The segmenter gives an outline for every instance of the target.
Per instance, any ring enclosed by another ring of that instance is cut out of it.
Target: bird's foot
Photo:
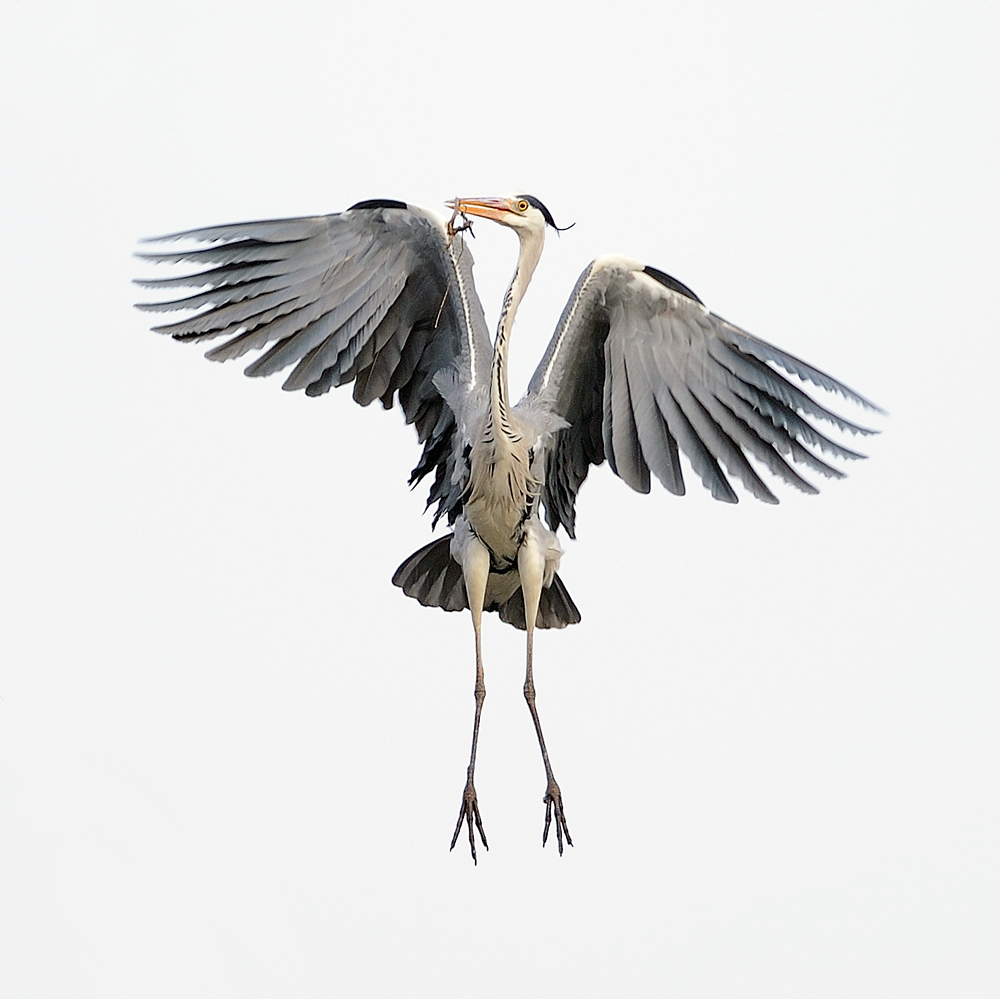
[[[468,824],[468,833],[471,853],[474,864],[478,863],[477,858],[473,821],[485,848],[489,849],[478,808],[477,797],[471,776],[468,781],[464,792],[458,820],[451,843],[450,849],[454,849],[464,822]]]
[[[573,846],[566,819],[560,789],[554,778],[550,777],[546,794],[543,799],[546,806],[545,826],[544,827],[542,845],[545,847],[554,811],[555,817],[555,828],[559,854],[563,854],[563,838],[569,846]]]

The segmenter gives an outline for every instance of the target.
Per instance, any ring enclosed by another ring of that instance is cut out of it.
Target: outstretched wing
[[[832,377],[710,313],[693,292],[666,274],[621,256],[598,258],[583,272],[567,304],[544,357],[530,383],[525,403],[560,416],[568,424],[554,433],[546,450],[542,499],[551,529],[562,525],[575,537],[575,497],[591,466],[607,458],[613,471],[637,491],[649,492],[651,470],[668,490],[681,496],[685,490],[678,451],[683,451],[716,500],[738,502],[729,477],[738,478],[755,497],[772,504],[778,501],[748,459],[751,454],[773,475],[810,494],[818,491],[791,466],[789,459],[831,478],[844,476],[804,445],[844,460],[864,457],[826,437],[808,420],[810,416],[856,434],[874,433],[832,413],[770,365],[776,365],[795,376],[870,409],[879,408]]]
[[[193,241],[213,244],[206,248],[138,254],[143,259],[159,263],[199,265],[194,274],[136,281],[150,289],[199,288],[196,293],[174,300],[137,306],[148,311],[200,310],[194,316],[154,328],[181,341],[226,338],[205,355],[220,362],[263,350],[244,372],[251,376],[266,376],[294,365],[282,388],[319,396],[335,386],[354,381],[354,399],[364,406],[377,399],[388,409],[397,395],[407,422],[415,425],[423,450],[410,482],[436,472],[427,505],[438,504],[435,521],[444,513],[453,521],[461,507],[460,487],[451,480],[457,449],[455,417],[434,383],[441,369],[456,370],[461,384],[470,390],[487,382],[491,349],[483,312],[472,278],[472,256],[459,234],[450,240],[441,220],[427,211],[395,200],[364,201],[339,214],[215,226],[176,233],[147,242]]]

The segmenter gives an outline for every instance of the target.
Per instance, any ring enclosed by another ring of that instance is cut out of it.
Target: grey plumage
[[[479,298],[460,293],[471,286],[472,257],[459,235],[450,241],[439,219],[419,208],[359,208],[334,215],[215,226],[173,233],[147,242],[221,241],[208,248],[137,254],[151,263],[188,263],[203,267],[186,276],[139,280],[141,286],[154,289],[209,286],[187,298],[137,306],[154,312],[202,308],[195,317],[153,327],[181,341],[228,338],[205,355],[213,360],[228,360],[267,348],[245,371],[250,376],[266,376],[295,364],[282,388],[319,395],[353,380],[355,399],[364,406],[378,399],[389,409],[397,397],[407,422],[415,424],[423,452],[410,481],[436,473],[428,504],[437,503],[437,515],[452,522],[460,509],[460,491],[453,486],[455,420],[434,384],[435,373],[454,364],[466,374],[467,385],[485,377],[492,348]]]
[[[205,355],[214,361],[265,351],[245,369],[249,376],[265,376],[295,365],[282,388],[318,395],[353,380],[355,400],[365,406],[378,398],[389,409],[397,396],[407,422],[415,423],[423,451],[410,483],[435,473],[427,503],[452,522],[461,510],[461,490],[455,486],[457,420],[433,382],[438,370],[457,370],[466,392],[485,382],[491,348],[482,308],[474,291],[471,253],[459,233],[450,240],[440,220],[420,208],[358,208],[334,215],[222,225],[177,232],[149,242],[212,241],[211,247],[138,254],[150,262],[201,266],[186,276],[137,280],[146,288],[209,287],[183,298],[137,306],[153,312],[201,309],[194,317],[153,327],[180,340],[227,339]],[[818,490],[789,465],[789,459],[830,478],[844,475],[804,445],[850,461],[864,456],[824,436],[806,417],[818,418],[854,435],[874,432],[839,416],[778,373],[772,365],[869,409],[879,408],[833,377],[710,313],[689,289],[655,269],[618,256],[597,259],[581,274],[523,402],[537,409],[539,400],[568,424],[553,433],[545,453],[541,501],[548,525],[575,537],[575,498],[591,467],[607,459],[613,471],[636,491],[649,492],[651,471],[670,493],[685,493],[680,450],[716,499],[737,502],[732,477],[765,503],[778,500],[745,456],[751,453],[775,476],[809,494]],[[469,294],[458,295],[459,274]]]
[[[546,471],[542,499],[550,528],[564,527],[575,538],[575,497],[591,466],[608,460],[612,470],[635,490],[648,493],[650,469],[668,490],[680,496],[686,491],[677,451],[685,452],[694,470],[718,500],[738,502],[729,477],[736,478],[757,498],[774,503],[777,499],[746,458],[747,452],[762,462],[771,473],[806,493],[818,491],[788,464],[787,457],[829,477],[844,476],[802,445],[809,444],[844,460],[864,457],[826,437],[802,416],[813,416],[854,434],[873,434],[821,405],[767,363],[775,363],[793,375],[874,411],[878,407],[836,379],[709,312],[699,301],[650,275],[643,264],[613,255],[596,260],[581,275],[544,356],[529,385],[527,400],[537,398],[569,424],[554,434],[546,456]]]
[[[660,270],[620,256],[600,257],[583,270],[522,400],[512,407],[507,395],[507,350],[514,317],[536,266],[553,216],[537,199],[521,194],[512,198],[462,199],[449,203],[457,215],[485,217],[517,231],[521,250],[492,344],[473,281],[471,253],[459,229],[420,208],[389,200],[364,201],[339,214],[217,226],[175,233],[154,241],[211,244],[139,255],[148,262],[195,267],[191,273],[137,282],[156,290],[195,289],[184,297],[138,306],[155,313],[195,313],[153,328],[182,341],[220,341],[205,355],[220,362],[258,353],[244,371],[254,377],[289,370],[282,388],[317,395],[353,381],[356,402],[399,405],[423,447],[409,482],[432,478],[427,504],[454,529],[406,558],[392,581],[424,606],[470,611],[476,635],[476,711],[467,781],[452,846],[465,823],[476,859],[475,828],[486,845],[473,778],[480,717],[485,694],[481,641],[481,613],[495,610],[503,621],[526,631],[526,693],[547,777],[545,839],[554,814],[559,849],[572,842],[535,705],[532,665],[534,628],[563,628],[581,617],[557,572],[562,552],[555,532],[561,527],[574,538],[576,497],[592,466],[604,462],[633,489],[648,493],[653,476],[674,495],[686,492],[680,453],[717,500],[737,502],[736,482],[763,502],[777,503],[766,474],[808,494],[818,490],[798,469],[837,479],[845,474],[828,461],[864,457],[820,431],[817,421],[856,436],[874,433],[815,400],[801,382],[873,411],[879,407],[831,376],[711,313],[689,288]]]

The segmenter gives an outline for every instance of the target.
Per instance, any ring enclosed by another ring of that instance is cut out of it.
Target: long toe
[[[475,837],[475,833],[477,829],[485,850],[489,849],[479,812],[477,799],[474,787],[470,783],[463,794],[463,798],[457,822],[449,850],[454,849],[464,823],[468,828],[468,834],[471,854],[474,864],[477,864],[477,857]]]
[[[561,792],[556,782],[552,780],[543,799],[546,806],[546,813],[542,844],[546,845],[550,827],[554,816],[555,820],[556,837],[559,853],[561,856],[564,848],[563,839],[571,847],[573,843],[569,831],[561,796]]]

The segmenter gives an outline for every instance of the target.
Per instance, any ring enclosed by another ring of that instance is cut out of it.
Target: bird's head
[[[540,200],[530,195],[513,195],[505,198],[457,198],[446,203],[448,207],[466,216],[474,216],[486,218],[513,229],[518,232],[519,236],[532,235],[542,238],[547,225],[559,231],[550,212]]]

